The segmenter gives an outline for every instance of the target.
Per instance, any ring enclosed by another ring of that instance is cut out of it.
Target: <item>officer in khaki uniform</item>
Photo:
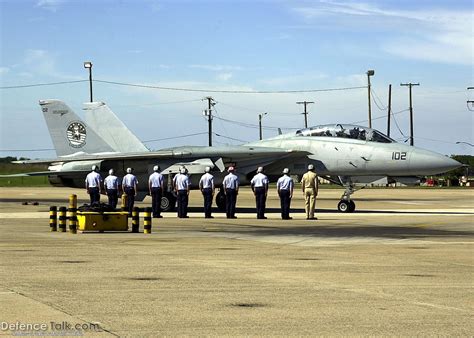
[[[301,182],[303,194],[304,194],[305,202],[306,219],[318,219],[314,215],[316,202],[316,198],[318,191],[319,185],[317,175],[314,171],[314,167],[313,163],[308,165],[308,170],[303,176]]]

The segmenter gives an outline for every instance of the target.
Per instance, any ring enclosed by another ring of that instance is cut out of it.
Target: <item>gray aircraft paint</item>
[[[145,152],[149,150],[118,118],[104,102],[92,102],[90,103],[84,103],[85,117],[86,122],[95,132],[101,136],[104,140],[114,151],[123,153],[136,152]]]
[[[84,122],[63,102],[59,100],[41,100],[39,103],[46,121],[57,156],[64,156],[76,154],[107,152],[112,152],[113,150],[97,133]]]
[[[263,140],[236,146],[206,147],[178,147],[154,151],[113,152],[123,146],[114,135],[105,136],[105,140],[99,136],[87,124],[83,122],[63,103],[57,100],[40,101],[59,159],[30,162],[54,163],[48,176],[53,184],[74,187],[84,187],[84,176],[92,164],[98,165],[103,177],[110,168],[115,169],[117,175],[123,176],[127,167],[133,167],[139,180],[138,188],[142,198],[148,190],[147,179],[154,165],[160,165],[167,180],[183,165],[189,167],[193,188],[197,188],[197,177],[203,173],[206,166],[211,166],[218,187],[226,173],[225,167],[232,165],[237,167],[237,172],[243,185],[248,184],[258,166],[264,166],[266,173],[272,181],[280,176],[283,168],[290,167],[292,175],[301,176],[306,170],[308,164],[313,163],[319,176],[337,177],[337,182],[347,187],[343,199],[350,202],[350,196],[354,191],[354,185],[358,183],[366,184],[387,177],[387,183],[396,180],[415,183],[420,175],[430,175],[445,172],[461,166],[459,162],[436,153],[396,142],[374,129],[358,126],[339,124],[313,127]],[[104,124],[111,120],[117,133],[129,130],[118,119],[104,104],[91,104],[89,114],[95,114],[105,110],[105,118],[89,117],[101,135],[109,133]],[[141,148],[139,140],[129,131],[127,139],[135,139],[131,149]],[[46,173],[42,172],[21,175],[43,175]],[[86,129],[86,136],[84,133],[81,126]]]

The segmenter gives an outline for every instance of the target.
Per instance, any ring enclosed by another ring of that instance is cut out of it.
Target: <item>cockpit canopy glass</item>
[[[355,125],[338,124],[336,125],[324,125],[307,128],[296,131],[296,136],[304,136],[317,137],[315,136],[344,138],[383,143],[392,143],[397,142],[392,139],[378,131],[374,129],[369,128]]]

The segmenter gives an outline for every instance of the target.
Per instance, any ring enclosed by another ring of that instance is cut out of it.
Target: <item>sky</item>
[[[213,127],[213,145],[238,144],[259,139],[258,114],[268,113],[262,117],[263,137],[277,136],[279,127],[286,133],[304,127],[303,106],[296,101],[314,101],[308,107],[308,125],[348,123],[368,125],[367,71],[372,69],[372,126],[387,134],[388,86],[392,84],[392,107],[391,138],[404,143],[409,137],[409,89],[400,83],[420,83],[413,87],[414,135],[415,146],[449,155],[474,153],[473,110],[466,102],[474,99],[474,91],[466,88],[474,86],[474,12],[472,0],[368,1],[326,0],[224,1],[82,0],[0,0],[0,156],[20,156],[32,158],[55,158],[55,152],[38,103],[42,99],[59,99],[65,101],[78,115],[83,116],[82,104],[89,100],[88,72],[83,66],[84,60],[93,62],[93,100],[105,102],[126,125],[152,150],[183,145],[208,145],[207,121],[203,114],[209,95],[215,100]],[[155,87],[200,90],[204,91],[166,90]],[[118,85],[111,82],[140,86]]]

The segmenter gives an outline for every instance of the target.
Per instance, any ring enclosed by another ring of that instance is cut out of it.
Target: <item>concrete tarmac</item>
[[[474,189],[365,189],[354,194],[357,210],[352,214],[342,214],[335,211],[342,190],[322,189],[317,204],[317,221],[305,220],[302,193],[296,192],[292,203],[294,220],[284,221],[280,219],[278,199],[273,189],[269,194],[267,220],[257,220],[251,191],[243,188],[238,198],[237,220],[228,220],[223,213],[214,213],[215,219],[204,219],[201,207],[202,199],[198,191],[192,191],[190,219],[177,219],[175,213],[165,213],[163,219],[153,219],[153,234],[111,233],[80,233],[76,235],[49,231],[49,205],[67,206],[69,194],[78,194],[80,204],[87,202],[88,197],[83,190],[60,188],[1,188],[0,197],[0,335],[127,336],[379,336],[472,336],[474,332],[473,316],[474,228]],[[150,206],[149,198],[137,206]]]

